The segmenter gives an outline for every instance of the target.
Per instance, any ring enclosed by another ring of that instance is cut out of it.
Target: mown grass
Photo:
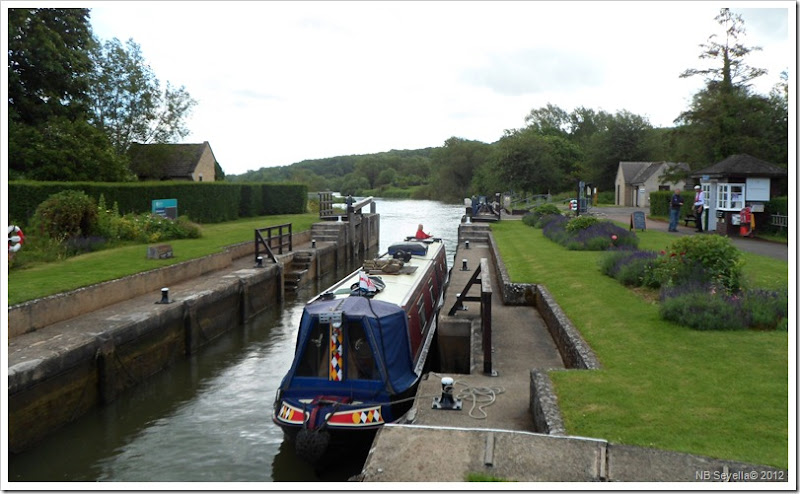
[[[601,438],[618,443],[644,446],[788,468],[788,336],[786,332],[732,331],[697,331],[660,320],[654,297],[644,297],[601,274],[597,267],[601,252],[569,251],[544,237],[541,231],[517,222],[504,222],[491,226],[512,281],[544,284],[596,353],[603,369],[595,371],[555,371],[551,373],[568,434]],[[756,286],[771,288],[788,287],[788,263],[745,254],[745,276]],[[641,249],[660,250],[675,238],[658,231],[639,232]]]
[[[197,239],[186,239],[165,241],[173,247],[174,258],[160,260],[146,259],[147,246],[143,244],[127,245],[76,256],[59,262],[33,263],[19,269],[11,269],[8,278],[8,306],[30,300],[67,291],[212,254],[220,251],[229,245],[254,240],[254,229],[291,223],[293,232],[309,230],[314,222],[319,220],[318,214],[308,214],[282,215],[247,218],[225,223],[202,225],[202,237]]]

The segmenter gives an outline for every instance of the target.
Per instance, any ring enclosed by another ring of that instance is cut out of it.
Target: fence
[[[260,255],[262,245],[267,255],[274,263],[278,262],[273,251],[277,246],[278,254],[283,254],[284,247],[288,247],[288,252],[292,252],[292,227],[291,223],[283,224],[259,229],[255,229],[255,260],[257,264]],[[288,229],[288,233],[284,233],[284,228]],[[264,237],[263,232],[266,232],[266,240]],[[277,231],[277,235],[272,234]]]

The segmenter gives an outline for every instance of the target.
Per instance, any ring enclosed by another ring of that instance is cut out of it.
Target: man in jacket
[[[675,189],[672,197],[670,201],[669,219],[669,223],[668,232],[678,232],[677,228],[681,207],[683,206],[684,202],[682,198],[680,189]]]

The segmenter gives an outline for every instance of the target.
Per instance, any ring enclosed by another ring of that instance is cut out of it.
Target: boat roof
[[[391,260],[395,251],[402,250],[411,254],[411,258],[403,264],[403,269],[393,274],[374,270],[370,271],[363,268],[358,269],[323,292],[324,295],[332,292],[335,299],[339,299],[349,297],[351,292],[350,287],[358,283],[361,272],[367,272],[372,278],[377,277],[386,285],[371,298],[400,306],[404,306],[416,286],[427,271],[430,264],[434,263],[439,251],[445,247],[441,239],[428,239],[424,240],[409,240],[392,244],[386,252],[375,260]],[[330,295],[327,295],[326,299],[330,299]],[[323,296],[321,295],[311,301]]]

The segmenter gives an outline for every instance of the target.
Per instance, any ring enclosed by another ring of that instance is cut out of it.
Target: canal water
[[[321,468],[313,468],[295,456],[292,442],[284,441],[283,433],[271,420],[272,405],[279,382],[290,365],[299,321],[306,301],[347,273],[343,272],[330,275],[287,296],[282,306],[269,309],[247,324],[228,333],[194,355],[123,394],[111,405],[96,409],[63,428],[31,449],[8,459],[8,481],[13,482],[111,482],[137,483],[170,482],[343,482],[361,471],[367,451],[357,451]],[[417,225],[423,223],[425,231],[446,241],[448,264],[452,266],[463,205],[426,201],[376,198],[377,212],[381,215],[379,252],[385,252],[390,244],[416,232]],[[175,484],[160,484],[161,488],[174,489]]]

